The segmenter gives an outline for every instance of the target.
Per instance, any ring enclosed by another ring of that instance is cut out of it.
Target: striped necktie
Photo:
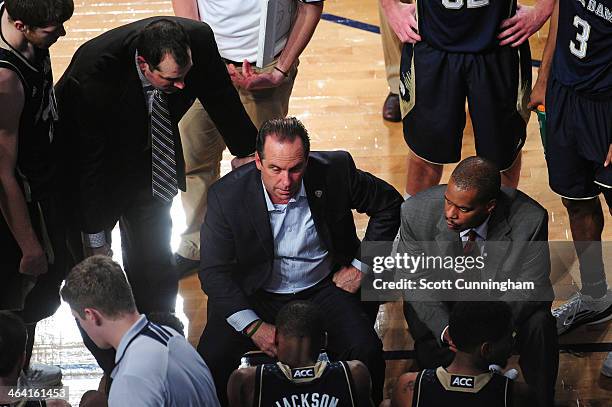
[[[161,91],[156,89],[153,93],[153,99],[151,113],[151,127],[152,163],[152,195],[165,202],[171,201],[178,191],[177,184],[176,165],[172,124],[166,95]]]

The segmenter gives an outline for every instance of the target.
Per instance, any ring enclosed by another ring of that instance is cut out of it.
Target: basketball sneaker
[[[609,290],[603,298],[595,299],[588,295],[582,294],[578,292],[571,296],[567,302],[552,310],[552,315],[556,318],[557,324],[557,331],[559,335],[567,332],[574,328],[584,324],[597,324],[612,319],[612,292]]]

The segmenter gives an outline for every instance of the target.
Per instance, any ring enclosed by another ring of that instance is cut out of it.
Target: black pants
[[[382,354],[382,343],[373,328],[373,322],[366,308],[376,303],[361,303],[357,295],[350,294],[336,287],[329,277],[315,286],[296,294],[272,294],[260,291],[249,299],[254,310],[265,322],[273,324],[280,307],[293,300],[310,300],[318,305],[326,319],[324,327],[328,334],[327,352],[331,360],[361,360],[368,368],[372,378],[372,394],[377,406],[382,399],[385,370],[385,364]],[[237,368],[242,354],[256,349],[254,343],[244,335],[235,331],[227,322],[224,316],[216,313],[214,301],[208,301],[208,320],[197,349],[210,368],[221,404],[227,406],[227,383],[230,375]]]
[[[554,393],[559,361],[558,352],[558,342],[555,319],[551,315],[549,303],[543,303],[540,307],[518,327],[516,339],[516,350],[520,354],[519,364],[524,377],[527,383],[534,392],[538,402],[538,406],[545,407],[550,407],[554,405]],[[405,301],[404,306],[404,312],[409,328],[415,342],[415,350],[417,362],[421,369],[448,366],[454,358],[453,352],[446,346],[440,346],[438,340],[419,318],[413,307]],[[449,303],[449,314],[452,307]]]
[[[152,196],[149,180],[141,187],[132,189],[133,198],[129,201],[129,205],[123,210],[119,220],[122,247],[123,267],[133,292],[138,312],[146,314],[153,312],[174,312],[176,299],[178,291],[178,278],[172,262],[172,254],[170,243],[172,224],[170,213],[171,203],[166,203]],[[110,373],[114,365],[114,350],[100,350],[81,329],[85,345],[92,353],[100,366],[106,373]]]

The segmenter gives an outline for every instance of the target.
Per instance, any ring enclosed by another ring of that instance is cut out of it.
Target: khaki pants
[[[208,188],[220,177],[220,163],[225,146],[224,142],[219,132],[200,102],[197,99],[179,123],[179,127],[184,154],[186,170],[186,192],[181,192],[181,200],[185,213],[187,228],[182,234],[178,254],[188,259],[199,259],[200,243],[200,229],[206,212],[207,194]],[[238,89],[241,101],[246,111],[254,124],[258,128],[266,121],[273,118],[285,117],[288,113],[288,105],[297,71],[297,65],[290,70],[289,75],[279,87],[254,91]],[[277,63],[274,61],[257,72],[271,72]]]
[[[387,81],[391,93],[399,94],[399,78],[401,54],[402,44],[393,30],[390,26],[380,4],[380,0],[377,0],[380,19],[380,25],[383,51],[385,63]],[[411,0],[401,0],[405,3],[411,3]]]

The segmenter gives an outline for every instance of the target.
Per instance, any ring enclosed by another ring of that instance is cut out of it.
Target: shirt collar
[[[264,195],[268,212],[271,212],[277,210],[277,209],[271,200],[268,193],[262,180],[262,186],[264,193]],[[302,179],[300,188],[296,195],[289,200],[289,202],[296,202],[301,198],[305,198],[306,194],[304,184]]]
[[[116,364],[122,358],[126,350],[128,345],[134,337],[138,335],[143,328],[147,325],[148,321],[144,313],[132,326],[123,336],[116,351],[115,362]]]
[[[486,240],[488,231],[488,222],[490,218],[490,214],[485,220],[485,221],[478,226],[474,228],[470,228],[462,231],[460,233],[460,237],[462,238],[468,234],[470,230],[474,230],[476,232],[477,236],[481,238],[482,240]]]

